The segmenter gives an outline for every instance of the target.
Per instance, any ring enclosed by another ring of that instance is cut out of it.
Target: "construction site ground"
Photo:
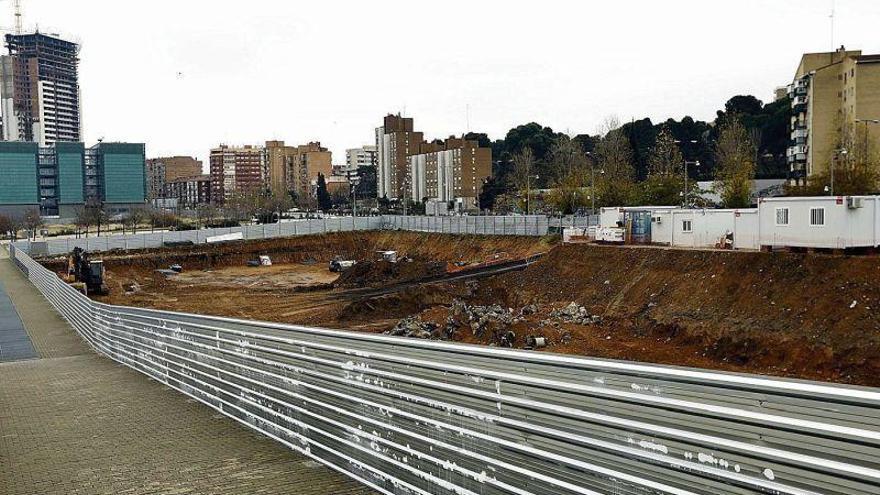
[[[880,386],[880,258],[836,255],[622,248],[587,244],[561,245],[557,237],[505,237],[382,231],[356,232],[103,254],[111,295],[95,297],[108,303],[334,328],[516,347],[537,347],[534,352],[551,352]],[[328,271],[328,262],[337,256],[359,262],[341,275]],[[399,263],[378,262],[381,250],[398,250]],[[544,255],[523,269],[509,270],[510,264],[540,253]],[[245,266],[260,255],[269,255],[273,266]],[[170,277],[156,271],[180,263],[184,272]],[[42,261],[58,273],[66,268],[62,258]],[[527,337],[544,337],[546,346],[537,345]]]

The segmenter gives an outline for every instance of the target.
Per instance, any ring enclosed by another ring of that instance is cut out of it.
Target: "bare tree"
[[[595,153],[606,178],[614,180],[633,180],[635,173],[633,151],[629,140],[620,127],[619,120],[614,116],[608,116],[602,125],[603,137],[597,144]]]
[[[629,204],[632,200],[634,185],[635,168],[632,148],[629,139],[621,130],[619,120],[614,116],[608,116],[600,128],[600,132],[603,137],[597,144],[593,154],[600,169],[595,192],[599,204],[609,206],[620,206]]]
[[[147,214],[146,210],[142,207],[135,207],[130,210],[127,216],[128,221],[132,228],[132,233],[136,233],[138,226],[144,222],[147,218]]]
[[[526,212],[530,213],[530,200],[532,183],[535,178],[534,173],[535,159],[531,148],[525,147],[520,152],[513,155],[513,160],[514,168],[511,177],[514,187],[521,193],[525,193]]]
[[[83,230],[87,238],[88,232],[91,225],[91,218],[85,207],[77,207],[75,215],[74,222],[77,228],[77,238]]]
[[[742,123],[739,116],[735,114],[726,116],[720,125],[718,138],[715,148],[716,159],[718,165],[716,175],[716,188],[719,192],[724,206],[728,208],[745,208],[751,206],[751,186],[756,172],[756,144],[749,132]]]
[[[29,232],[29,236],[32,236],[35,241],[36,239],[38,229],[44,225],[44,223],[37,208],[30,208],[25,213],[22,219],[22,222],[25,228]]]
[[[14,225],[11,217],[6,215],[0,215],[0,235],[1,235],[11,240],[14,236]]]
[[[535,159],[531,148],[526,147],[518,153],[514,154],[512,158],[514,167],[512,172],[511,179],[515,188],[520,191],[524,190],[529,186],[534,173]]]
[[[580,146],[568,136],[561,134],[555,140],[550,150],[553,173],[555,181],[562,181],[566,178],[585,166],[585,161],[586,157]]]

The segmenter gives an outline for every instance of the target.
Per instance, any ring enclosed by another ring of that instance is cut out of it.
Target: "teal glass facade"
[[[0,141],[0,214],[20,214],[38,205],[41,215],[73,218],[78,207],[89,201],[98,201],[108,213],[123,212],[134,206],[144,204],[146,195],[145,170],[145,144],[117,143],[101,143],[89,148],[78,142],[57,142],[54,146],[40,148],[37,143]]]
[[[37,143],[21,142],[0,142],[0,205],[36,205],[40,203],[38,183],[38,157],[39,149]]]
[[[55,144],[55,149],[57,158],[58,200],[58,204],[80,204],[84,202],[84,173],[83,169],[84,157],[84,145],[81,143],[67,143],[61,142]]]
[[[145,165],[145,149],[143,144],[117,143],[102,143],[92,148],[97,152],[98,164],[103,180],[103,198],[106,203],[143,203],[146,195]]]

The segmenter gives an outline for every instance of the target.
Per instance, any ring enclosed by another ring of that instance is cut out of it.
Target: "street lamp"
[[[352,195],[352,211],[353,217],[357,217],[356,208],[357,199],[356,194],[356,189],[361,180],[361,178],[357,175],[357,171],[349,171],[347,174],[347,178],[349,182],[350,187],[350,191]]]
[[[847,150],[842,148],[834,151],[833,153],[831,166],[830,177],[830,189],[829,187],[830,196],[834,196],[834,185],[835,163],[839,158],[839,156],[845,156],[849,153]]]
[[[687,169],[688,165],[693,165],[696,167],[700,166],[700,160],[692,161],[687,161],[687,159],[684,163],[684,190],[683,194],[684,200],[684,206],[687,207],[688,203],[688,174]]]
[[[540,179],[538,175],[531,176],[533,175],[530,174],[526,176],[527,180],[527,187],[526,210],[526,216],[530,215],[530,182],[532,178],[537,179],[535,180]]]
[[[593,154],[592,152],[585,152],[590,157],[591,183],[590,187],[591,191],[590,195],[591,199],[591,214],[595,215],[596,211],[595,206],[595,165],[598,160]],[[604,169],[600,170],[600,175],[605,173]]]
[[[860,123],[864,123],[865,127],[864,150],[865,148],[865,161],[867,162],[869,158],[868,153],[869,149],[868,148],[869,141],[868,140],[868,124],[880,124],[880,119],[855,119],[855,122]]]
[[[684,189],[683,194],[684,202],[684,206],[687,207],[688,203],[688,177],[687,168],[689,164],[691,164],[699,168],[700,164],[699,160],[689,162],[685,159],[684,166]],[[682,144],[687,143],[692,144],[696,144],[699,142],[696,140],[686,140],[684,141],[678,140],[673,141],[677,144]]]

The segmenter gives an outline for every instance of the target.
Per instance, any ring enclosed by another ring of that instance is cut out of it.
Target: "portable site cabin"
[[[758,209],[675,209],[654,212],[652,216],[652,243],[681,247],[712,248],[728,233],[733,233],[733,249],[758,249],[757,227]]]
[[[809,197],[763,198],[759,204],[759,238],[761,247],[794,247],[840,249],[880,246],[880,196],[820,196]]]
[[[600,208],[599,219],[599,227],[617,227],[619,222],[623,223],[627,213],[631,214],[639,212],[645,212],[652,213],[677,209],[681,208],[677,206],[634,206],[630,207],[604,207]]]

